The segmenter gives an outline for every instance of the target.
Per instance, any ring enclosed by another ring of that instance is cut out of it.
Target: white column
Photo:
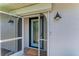
[[[1,41],[1,16],[0,16],[0,41]],[[0,56],[1,56],[1,43],[0,43]],[[0,14],[1,15],[1,14]]]
[[[24,55],[24,18],[22,18],[22,49]]]
[[[40,56],[40,13],[39,15],[38,18],[39,16],[38,23],[38,56]]]
[[[47,19],[48,17],[47,22],[47,56],[49,56],[49,47],[50,49],[49,44],[49,24],[50,16],[49,18],[50,14],[50,11],[48,11],[47,16],[48,14]]]

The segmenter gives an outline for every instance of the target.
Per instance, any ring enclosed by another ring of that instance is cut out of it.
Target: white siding
[[[49,55],[51,56],[55,56],[59,55],[57,56],[64,55],[79,55],[79,4],[54,4],[51,6],[53,6],[52,10],[53,9],[51,13],[50,11],[50,19],[49,32],[50,30],[49,34],[50,38],[49,36]],[[57,11],[58,11],[62,18],[60,20],[56,21],[54,19],[55,14],[56,16]]]
[[[24,19],[24,45],[25,47],[29,47],[29,18],[28,17]]]

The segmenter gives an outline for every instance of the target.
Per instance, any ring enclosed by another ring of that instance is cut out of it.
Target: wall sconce
[[[56,20],[58,20],[62,18],[59,14],[58,11],[56,15],[54,18]]]
[[[14,21],[13,20],[9,20],[8,23],[14,23]]]

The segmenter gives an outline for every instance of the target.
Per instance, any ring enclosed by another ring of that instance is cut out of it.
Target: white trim
[[[6,14],[12,16],[21,18],[20,17],[22,16],[19,16],[12,14],[6,12],[0,11],[1,14]]]
[[[0,40],[0,43],[11,41],[16,40],[22,39],[22,37],[18,37],[16,38],[7,39],[3,40]]]
[[[38,17],[40,15],[38,14],[31,14],[23,16],[23,18],[32,17]]]
[[[0,41],[1,39],[1,15],[0,17]],[[0,57],[1,55],[1,42],[0,44]]]
[[[24,18],[22,18],[22,50],[24,54]]]
[[[15,53],[9,56],[23,56],[23,51],[22,50],[20,51]]]
[[[34,44],[32,43],[33,41],[33,20],[31,20],[31,42],[29,43]]]
[[[49,47],[50,49],[49,44],[49,22],[50,18],[49,15],[50,17],[50,12],[48,10],[47,16],[48,14],[47,19],[48,17],[47,22],[47,56],[49,56]]]
[[[40,39],[40,40],[44,41],[48,41],[45,39]]]
[[[39,15],[38,18],[39,16],[38,23],[38,56],[40,56],[40,13]]]
[[[30,14],[27,15],[27,14],[21,17],[24,17],[22,18],[33,17],[38,17],[40,13],[47,13],[49,11],[45,11],[43,12],[42,12]]]
[[[22,18],[22,37],[19,37],[17,40],[19,39],[22,39],[22,50],[15,53],[10,56],[22,56],[24,54],[24,18]],[[16,40],[16,39],[15,40]]]

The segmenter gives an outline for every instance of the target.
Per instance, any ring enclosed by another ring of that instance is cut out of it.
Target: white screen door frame
[[[24,53],[24,19],[25,18],[19,17],[22,18],[22,38],[21,36],[22,42],[22,49],[19,51],[9,56],[22,56]]]

